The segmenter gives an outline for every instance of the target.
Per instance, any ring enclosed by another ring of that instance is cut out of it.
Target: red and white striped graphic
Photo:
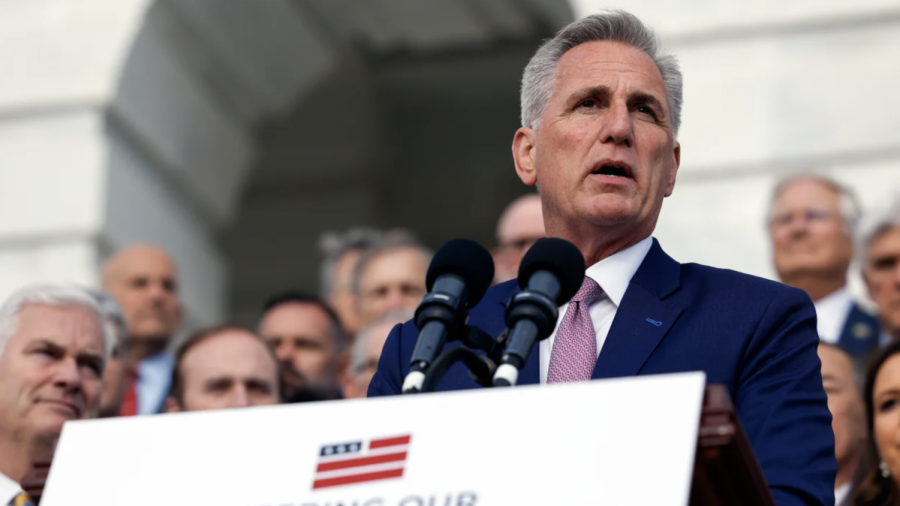
[[[367,445],[363,441],[326,445],[321,448],[312,489],[318,489],[402,477],[411,437],[410,435],[399,436],[370,440]]]

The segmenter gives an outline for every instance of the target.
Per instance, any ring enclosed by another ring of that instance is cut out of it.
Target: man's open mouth
[[[633,179],[631,169],[627,164],[614,162],[606,162],[598,166],[592,173],[595,175],[602,175],[616,177],[621,177]]]

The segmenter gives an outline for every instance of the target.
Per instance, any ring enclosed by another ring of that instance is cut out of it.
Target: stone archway
[[[428,181],[414,167],[427,164],[440,174],[467,162],[445,138],[423,134],[442,124],[440,110],[428,111],[430,103],[445,96],[444,112],[467,111],[475,125],[497,124],[496,115],[510,116],[510,105],[473,107],[497,99],[496,77],[508,87],[508,62],[522,58],[518,53],[572,18],[566,0],[524,0],[520,2],[451,0],[424,6],[418,1],[328,0],[288,0],[273,2],[202,0],[84,0],[76,6],[64,0],[40,0],[0,5],[0,61],[6,72],[0,88],[0,215],[16,217],[0,223],[0,289],[4,294],[26,282],[45,280],[95,284],[100,263],[111,250],[134,241],[152,241],[170,249],[180,266],[190,325],[209,324],[229,316],[229,286],[251,296],[271,285],[247,285],[240,266],[257,269],[269,264],[267,256],[236,247],[253,238],[254,216],[267,216],[259,202],[292,200],[292,189],[329,198],[303,199],[311,211],[334,217],[355,202],[367,203],[332,223],[347,226],[364,216],[374,224],[404,224],[418,229],[432,244],[462,229],[453,227],[456,216],[445,211],[437,228],[409,211],[427,203],[417,194],[405,208],[395,198]],[[360,118],[347,122],[321,121],[332,113],[324,106],[341,90],[353,94]],[[451,122],[459,141],[475,147],[485,129],[460,127],[458,117]],[[296,223],[307,251],[312,252],[317,227],[305,227],[291,214],[281,224]],[[498,158],[486,157],[471,170],[508,163],[505,150]],[[307,288],[309,272],[286,271]],[[482,73],[484,90],[465,74]],[[285,278],[277,271],[264,270],[266,279]],[[234,305],[238,313],[244,310],[238,294]],[[483,208],[469,207],[467,220]]]

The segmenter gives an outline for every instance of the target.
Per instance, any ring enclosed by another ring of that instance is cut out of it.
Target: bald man
[[[113,296],[121,306],[131,339],[129,362],[135,377],[123,404],[121,415],[160,413],[169,389],[173,364],[173,359],[167,351],[168,343],[182,321],[182,309],[178,294],[178,284],[176,266],[169,254],[154,245],[140,244],[127,247],[115,253],[104,266],[102,278],[103,288]]]
[[[527,194],[515,200],[506,207],[498,222],[497,229],[497,246],[493,252],[495,267],[495,284],[503,282],[517,277],[519,265],[525,253],[537,239],[545,237],[545,233],[540,196],[536,194]]]
[[[179,348],[176,357],[170,395],[166,402],[166,412],[196,411],[272,405],[280,403],[281,395],[279,364],[274,352],[263,338],[244,328],[228,324],[201,330],[189,337]]]

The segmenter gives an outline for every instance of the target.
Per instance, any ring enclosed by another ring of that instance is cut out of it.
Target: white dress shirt
[[[849,291],[846,287],[842,288],[832,293],[821,299],[814,304],[817,315],[817,327],[820,340],[823,342],[834,345],[839,342],[843,328],[853,306],[853,299]]]
[[[652,246],[652,237],[648,237],[628,248],[612,255],[589,267],[586,271],[586,276],[596,281],[604,293],[599,300],[589,306],[589,311],[597,339],[597,351],[599,355],[619,306],[632,278],[640,266]],[[566,312],[569,304],[565,304],[559,307],[559,315],[556,327],[550,337],[539,343],[540,383],[545,384],[547,378],[553,343],[555,339],[556,331]]]
[[[851,484],[852,483],[848,482],[843,484],[835,489],[835,506],[841,506],[847,498],[848,495],[851,489]]]
[[[23,491],[20,485],[2,473],[0,473],[0,506],[6,506],[12,503],[13,500]]]

